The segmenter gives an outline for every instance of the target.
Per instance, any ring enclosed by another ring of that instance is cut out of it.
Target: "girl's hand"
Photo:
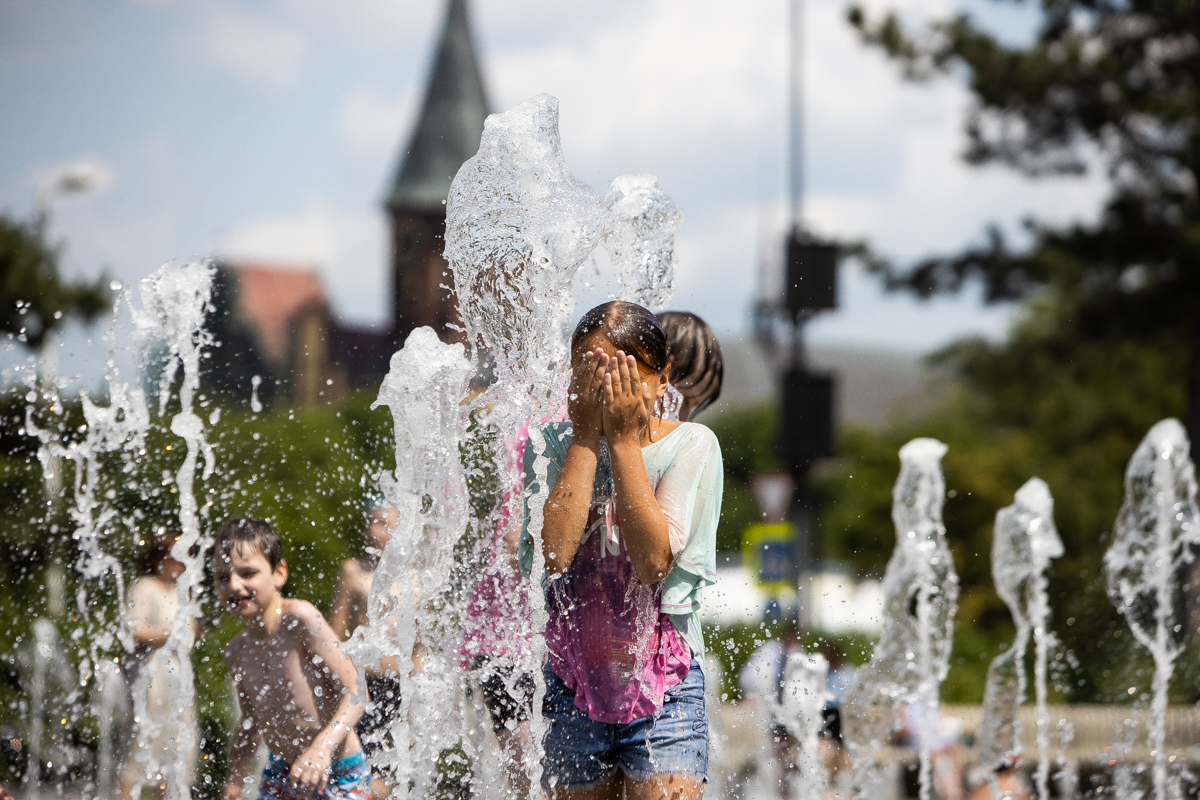
[[[569,389],[568,414],[573,426],[573,442],[590,447],[596,447],[603,432],[602,401],[602,390],[605,373],[612,359],[600,349],[584,353],[582,363],[573,371]]]
[[[630,440],[640,445],[641,434],[650,421],[652,404],[648,385],[641,381],[635,358],[618,350],[617,358],[611,359],[603,378],[603,432],[611,445]]]

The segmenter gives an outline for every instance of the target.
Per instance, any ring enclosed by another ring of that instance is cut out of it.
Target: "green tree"
[[[723,501],[717,535],[717,549],[721,554],[738,553],[741,546],[742,534],[746,526],[761,521],[750,488],[750,480],[756,473],[777,471],[783,469],[774,449],[777,425],[777,411],[772,403],[732,406],[719,406],[706,412],[700,420],[716,434],[721,448],[724,470]]]
[[[858,431],[843,437],[844,474],[833,478],[830,535],[865,563],[864,543],[882,542],[883,460],[908,435],[937,435],[952,446],[947,459],[948,486],[958,494],[947,503],[946,517],[963,581],[963,627],[995,638],[1007,635],[1007,615],[991,589],[988,562],[992,515],[1031,474],[1047,479],[1056,498],[1056,518],[1068,552],[1054,567],[1053,589],[1057,631],[1081,662],[1069,681],[1076,699],[1115,699],[1127,695],[1144,660],[1105,596],[1100,558],[1121,500],[1123,466],[1150,425],[1166,416],[1182,416],[1193,435],[1193,454],[1200,453],[1200,144],[1200,5],[1179,0],[1043,0],[1038,34],[1026,45],[1005,44],[964,14],[917,31],[907,30],[895,13],[872,19],[855,6],[848,17],[866,41],[891,55],[908,79],[925,80],[950,73],[964,78],[974,101],[966,120],[968,163],[1004,165],[1032,177],[1106,169],[1111,187],[1096,221],[1056,227],[1028,221],[1029,246],[1014,250],[996,228],[983,246],[901,268],[877,258],[871,264],[888,286],[927,296],[982,282],[990,301],[1021,301],[1019,321],[1005,342],[962,341],[936,358],[961,380],[961,390],[938,414],[881,437]],[[850,473],[871,479],[856,489]]]
[[[94,283],[64,281],[59,274],[59,251],[41,239],[29,225],[0,213],[0,329],[33,347],[39,346],[46,334],[61,324],[66,316],[76,314],[88,321],[109,305],[110,299],[102,277]]]
[[[1041,315],[1043,357],[1056,357],[1068,365],[1072,347],[1098,345],[1113,353],[1131,340],[1153,347],[1167,346],[1175,355],[1164,378],[1186,388],[1184,412],[1196,454],[1200,449],[1200,207],[1196,196],[1200,171],[1200,6],[1189,0],[1043,0],[1038,35],[1026,45],[1006,45],[963,14],[914,34],[905,30],[895,14],[872,21],[856,6],[848,16],[867,42],[882,47],[912,80],[922,80],[950,72],[964,75],[974,102],[966,120],[967,160],[973,164],[1002,164],[1034,177],[1106,168],[1112,188],[1097,222],[1056,228],[1029,221],[1032,244],[1015,252],[995,228],[987,245],[953,256],[933,258],[906,270],[876,263],[890,285],[926,294],[956,290],[971,280],[983,281],[990,300],[1048,297],[1056,313]]]

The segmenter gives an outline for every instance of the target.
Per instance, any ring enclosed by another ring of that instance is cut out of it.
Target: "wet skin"
[[[655,499],[640,449],[660,439],[680,424],[652,416],[656,401],[665,394],[670,365],[658,373],[639,363],[635,357],[616,349],[601,332],[582,341],[573,356],[568,412],[574,429],[558,480],[544,506],[543,547],[547,570],[552,574],[565,572],[573,561],[586,527],[601,437],[607,440],[611,458],[616,502],[623,536],[637,579],[649,586],[666,578],[672,563],[667,520]]]
[[[339,648],[337,638],[316,608],[304,601],[284,598],[279,594],[288,576],[285,563],[272,570],[266,557],[245,545],[214,555],[213,570],[216,593],[224,607],[247,624],[247,629],[230,640],[223,653],[234,681],[241,712],[232,747],[224,795],[229,799],[240,795],[242,780],[251,768],[260,738],[271,753],[290,764],[289,778],[296,789],[307,794],[320,793],[327,783],[331,761],[362,750],[353,728],[362,712],[354,666]]]
[[[360,626],[368,624],[368,601],[373,582],[377,557],[377,553],[374,558],[350,559],[343,564],[335,592],[329,622],[339,639],[345,640]],[[389,508],[379,508],[371,514],[367,530],[367,547],[379,553],[384,549],[397,522],[396,510]]]
[[[636,358],[615,348],[601,332],[584,340],[573,354],[568,413],[573,425],[573,435],[558,480],[544,507],[543,548],[548,572],[560,573],[568,569],[580,545],[590,506],[600,438],[605,437],[609,446],[621,531],[637,578],[645,584],[654,584],[666,577],[672,564],[668,525],[651,488],[641,450],[674,430],[680,424],[653,417],[655,402],[665,394],[670,365],[658,374],[638,362]],[[698,800],[703,796],[704,781],[688,774],[664,774],[641,780],[629,779],[619,770],[592,787],[569,789],[551,788],[551,800],[619,800],[623,795],[630,800]]]

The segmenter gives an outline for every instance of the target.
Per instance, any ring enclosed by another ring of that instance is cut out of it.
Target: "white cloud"
[[[323,37],[334,38],[361,48],[366,45],[387,47],[401,45],[429,48],[436,29],[441,23],[445,5],[441,0],[358,0],[348,3],[332,3],[327,0],[288,0],[284,3],[277,3],[278,8],[297,24]]]
[[[360,323],[383,321],[387,316],[385,228],[382,218],[376,214],[358,214],[334,208],[321,200],[307,201],[297,214],[268,217],[242,225],[234,230],[218,250],[231,258],[256,259],[287,263],[318,269],[336,310],[346,319]]]
[[[44,192],[47,200],[53,200],[60,196],[86,194],[101,194],[111,187],[116,178],[116,171],[112,165],[103,159],[96,157],[83,158],[46,167],[38,167],[33,170],[34,182],[40,195]]]
[[[769,74],[777,68],[773,55],[778,34],[764,18],[764,8],[756,4],[732,4],[716,0],[660,0],[597,20],[593,33],[577,44],[561,44],[548,36],[544,42],[497,48],[486,64],[500,107],[508,107],[544,90],[563,100],[562,125],[567,152],[582,153],[585,157],[647,151],[679,143],[681,137],[710,137],[716,132],[750,134],[762,123],[771,100]]]
[[[498,42],[486,64],[502,108],[542,90],[561,98],[563,144],[572,170],[598,185],[623,171],[655,171],[688,215],[678,237],[677,307],[690,307],[723,329],[743,329],[756,287],[761,238],[772,257],[785,220],[781,205],[784,164],[787,32],[786,3],[730,4],[712,0],[652,0],[589,19],[590,27],[568,43],[549,35]],[[846,21],[844,0],[814,0],[808,3],[806,39],[807,208],[811,225],[830,236],[869,240],[883,252],[904,259],[936,252],[947,253],[978,239],[985,224],[994,220],[1013,232],[1028,213],[1059,222],[1091,217],[1104,190],[1103,178],[1032,182],[999,168],[979,170],[962,163],[962,122],[970,97],[955,78],[908,85],[878,51],[864,47]],[[981,309],[972,297],[929,304],[880,293],[873,278],[848,271],[844,307],[821,324],[830,338],[892,340],[891,326],[906,331],[905,345],[924,349],[966,332],[995,335],[1007,325],[1007,309]],[[943,16],[957,7],[949,0],[871,0],[873,9],[897,7],[911,20]],[[517,15],[485,8],[483,23],[519,30]],[[518,7],[532,19],[540,11],[538,0],[528,0]]]
[[[341,138],[353,150],[369,156],[390,157],[396,153],[415,121],[419,101],[415,83],[411,85],[399,96],[385,97],[375,89],[363,88],[355,89],[344,98],[338,113],[338,128]]]
[[[209,69],[226,74],[265,90],[282,90],[294,87],[300,80],[310,48],[309,38],[285,23],[276,15],[270,15],[225,2],[210,2],[198,7],[193,30],[187,35],[183,49],[186,56]]]
[[[29,166],[97,150],[114,162],[121,180],[101,202],[76,199],[55,204],[55,231],[70,240],[69,262],[91,270],[110,263],[122,277],[169,257],[186,258],[221,244],[249,255],[320,263],[338,307],[354,318],[382,318],[388,271],[384,223],[374,207],[416,114],[446,0],[362,0],[342,5],[320,0],[131,0],[153,24],[127,26],[118,39],[93,24],[67,66],[39,68],[44,78],[2,98],[36,125],[48,100],[33,89],[52,78],[65,89],[55,135],[24,140],[4,153],[0,193],[10,205],[29,205]],[[679,235],[678,305],[693,308],[721,328],[742,330],[754,292],[760,241],[773,257],[783,222],[785,82],[787,0],[732,4],[721,0],[612,0],[606,3],[563,4],[554,0],[469,0],[486,83],[498,110],[545,90],[561,98],[563,147],[571,170],[601,191],[619,173],[653,172],[687,214]],[[954,250],[979,238],[984,224],[994,219],[1010,229],[1026,214],[1062,221],[1091,216],[1104,190],[1102,180],[1028,182],[1001,169],[975,170],[961,163],[962,115],[970,96],[955,78],[908,86],[878,51],[863,47],[844,19],[846,0],[807,0],[808,209],[813,226],[831,236],[868,239],[881,251],[901,259]],[[910,324],[909,312],[870,299],[871,278],[850,275],[844,308],[828,318],[830,331]],[[170,61],[182,57],[202,71],[261,87],[264,97],[230,103],[227,91],[170,91],[181,82]],[[134,48],[162,70],[145,106],[132,113],[112,87],[125,86],[123,53]],[[158,167],[113,143],[91,141],[111,128],[132,143],[163,124],[173,147]],[[969,329],[978,306],[966,301],[926,313],[930,346]],[[940,16],[986,0],[866,0],[876,10],[898,6],[911,18]],[[76,113],[97,90],[110,91],[94,126],[78,126]],[[46,11],[33,27],[53,33],[59,16]],[[104,79],[97,85],[72,79],[83,68]],[[248,105],[279,126],[243,116]],[[236,141],[236,152],[212,146],[213,141]]]

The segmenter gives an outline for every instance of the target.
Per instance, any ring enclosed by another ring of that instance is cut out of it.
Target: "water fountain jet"
[[[1175,661],[1184,649],[1175,607],[1182,567],[1194,559],[1194,548],[1200,545],[1195,470],[1189,456],[1190,443],[1184,426],[1176,419],[1165,419],[1156,424],[1145,436],[1129,462],[1125,477],[1125,499],[1114,525],[1113,540],[1103,559],[1110,599],[1125,618],[1136,640],[1151,653],[1154,663],[1148,737],[1153,759],[1152,777],[1155,800],[1167,800],[1169,787],[1165,737],[1165,721],[1169,687]]]
[[[870,662],[859,669],[843,705],[854,718],[845,739],[855,764],[854,791],[860,800],[868,797],[881,780],[877,757],[882,742],[895,727],[897,709],[901,702],[920,705],[920,799],[929,800],[931,793],[930,726],[937,714],[939,688],[947,673],[952,642],[953,620],[958,593],[958,581],[942,521],[945,486],[940,464],[947,446],[931,438],[913,439],[900,450],[901,470],[893,491],[892,516],[898,540],[883,579],[885,625]]]
[[[994,659],[989,666],[985,693],[983,717],[978,730],[976,750],[985,769],[990,769],[1022,750],[1019,708],[1026,694],[1027,683],[1025,659],[1029,638],[1033,637],[1035,646],[1034,674],[1037,721],[1036,737],[1038,752],[1036,783],[1039,800],[1049,800],[1049,714],[1047,706],[1047,657],[1057,641],[1048,628],[1050,614],[1047,572],[1051,560],[1063,556],[1064,548],[1053,521],[1053,499],[1044,481],[1033,477],[1017,491],[1013,504],[997,512],[991,558],[992,573],[996,590],[1011,612],[1017,631],[1012,646]],[[994,799],[1002,797],[992,771],[990,780]]]

